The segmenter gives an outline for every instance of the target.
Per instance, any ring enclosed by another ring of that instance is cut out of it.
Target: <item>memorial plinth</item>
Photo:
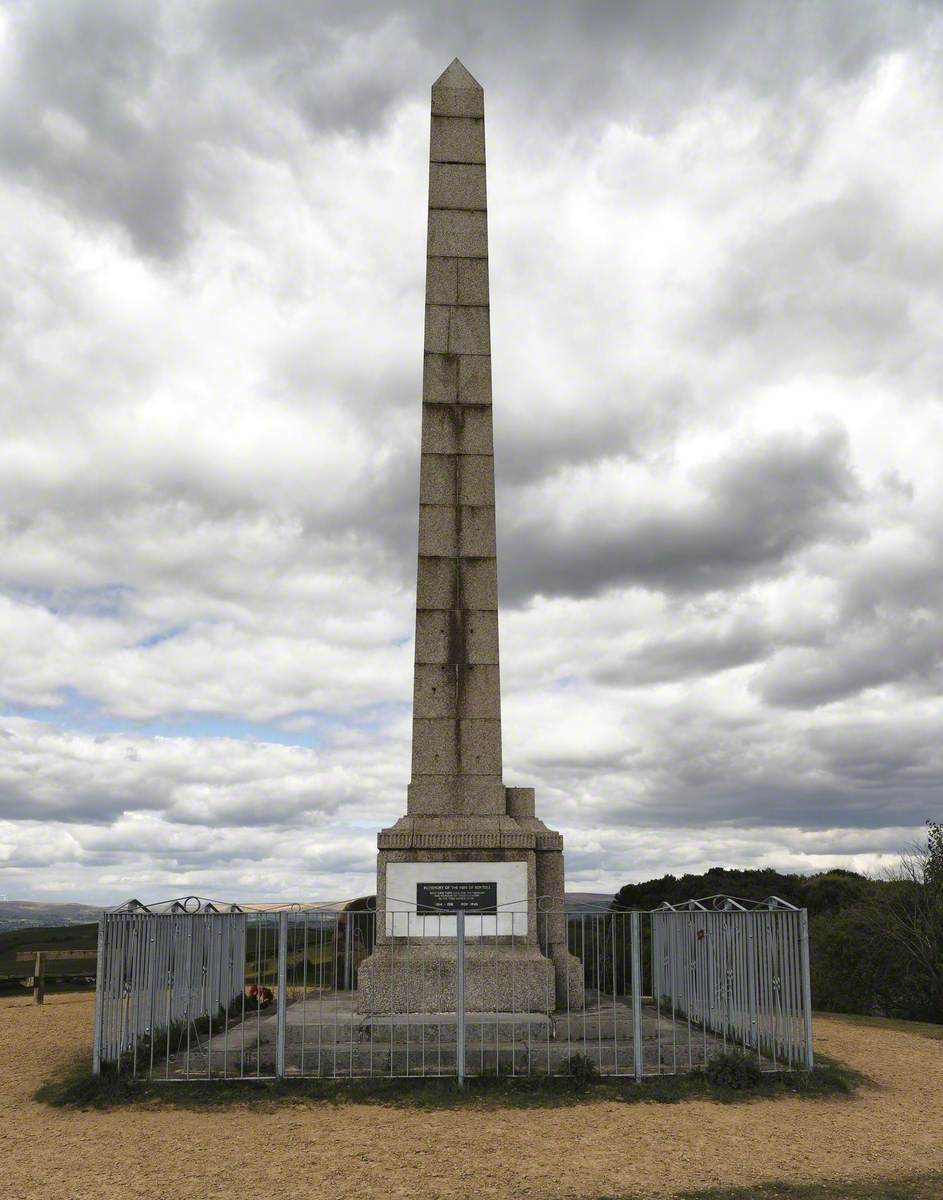
[[[378,835],[376,946],[358,972],[358,1010],[364,1012],[439,1011],[454,1005],[455,907],[466,911],[466,1007],[479,1012],[549,1012],[566,996],[570,1008],[582,1007],[582,969],[567,950],[564,905],[562,838],[535,817],[534,789],[504,787],[502,765],[483,89],[456,58],[432,87],[412,757],[406,816]],[[490,911],[481,898],[495,896]],[[421,977],[422,998],[413,990]]]

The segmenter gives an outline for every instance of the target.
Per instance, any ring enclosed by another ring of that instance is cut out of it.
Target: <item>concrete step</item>
[[[455,1043],[457,1036],[457,1021],[454,1013],[426,1013],[406,1014],[398,1013],[387,1017],[357,1015],[351,1020],[340,1020],[317,1023],[289,1024],[286,1029],[286,1043],[323,1043],[375,1043]],[[504,1041],[519,1043],[529,1040],[542,1042],[553,1038],[553,1022],[547,1015],[538,1013],[494,1013],[482,1014],[468,1013],[465,1022],[466,1043]]]

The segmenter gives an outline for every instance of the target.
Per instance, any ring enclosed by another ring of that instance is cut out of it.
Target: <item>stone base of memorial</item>
[[[378,836],[376,945],[371,956],[359,967],[357,1009],[364,1014],[455,1011],[456,907],[465,911],[465,1007],[468,1012],[540,1013],[583,1009],[584,997],[581,962],[568,952],[564,907],[562,838],[533,816],[534,790],[507,788],[507,805],[517,816],[472,817],[405,817]]]
[[[395,944],[378,947],[362,966],[358,975],[357,1012],[364,1014],[404,1013],[427,1014],[455,1012],[456,951],[454,940],[449,944],[439,944],[399,946]],[[465,1010],[470,1013],[549,1013],[556,1010],[554,964],[535,946],[487,945],[465,942]]]

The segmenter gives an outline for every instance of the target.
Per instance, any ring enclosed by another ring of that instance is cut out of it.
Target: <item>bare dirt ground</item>
[[[369,1105],[289,1104],[266,1111],[237,1107],[199,1112],[167,1108],[133,1108],[106,1112],[54,1110],[33,1102],[32,1093],[55,1069],[89,1044],[92,1016],[90,995],[53,995],[39,1008],[27,998],[0,997],[0,1186],[4,1200],[206,1200],[211,1197],[279,1196],[363,1200],[403,1196],[422,1199],[576,1200],[626,1194],[655,1199],[698,1187],[753,1184],[761,1181],[874,1180],[943,1170],[943,1043],[905,1032],[860,1027],[825,1018],[816,1021],[816,1048],[865,1072],[876,1082],[851,1099],[804,1100],[787,1098],[731,1106],[698,1100],[669,1105],[588,1102],[548,1109],[493,1108],[433,1111]]]

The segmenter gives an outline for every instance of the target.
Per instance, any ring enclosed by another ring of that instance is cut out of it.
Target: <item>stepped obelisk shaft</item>
[[[546,1013],[557,1003],[582,1007],[582,967],[567,949],[562,838],[536,818],[533,788],[503,786],[500,702],[483,91],[457,58],[432,86],[412,762],[406,814],[378,834],[376,944],[358,969],[358,1012],[369,1015],[411,1011],[442,1014],[455,1004],[457,906],[471,922],[471,940],[463,952],[466,1005],[473,1012]]]
[[[498,637],[487,227],[483,90],[456,59],[432,87],[421,458],[412,769],[407,811],[412,816],[495,815],[507,813],[502,771]]]

